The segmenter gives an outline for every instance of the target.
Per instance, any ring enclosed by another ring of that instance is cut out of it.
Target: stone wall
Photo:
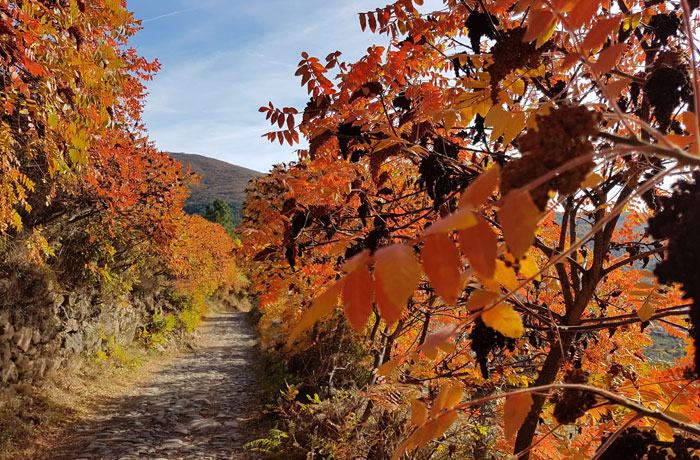
[[[153,310],[156,302],[155,295],[135,294],[127,305],[112,299],[106,299],[97,292],[64,292],[43,273],[21,273],[0,280],[0,386],[16,383],[33,383],[56,371],[80,354],[101,351],[112,336],[117,343],[127,343],[134,339],[138,328]]]

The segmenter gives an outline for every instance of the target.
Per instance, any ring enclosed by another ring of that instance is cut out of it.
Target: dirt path
[[[155,373],[150,380],[139,385],[118,401],[77,426],[75,433],[60,450],[45,458],[55,460],[196,460],[241,459],[249,458],[241,447],[246,440],[240,428],[254,408],[255,374],[255,336],[243,313],[220,313],[205,319],[206,339],[202,346],[187,355],[176,358]]]

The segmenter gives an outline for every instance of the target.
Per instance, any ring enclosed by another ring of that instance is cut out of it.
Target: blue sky
[[[132,44],[144,57],[159,59],[163,68],[150,84],[144,116],[151,138],[160,150],[201,154],[264,172],[274,164],[295,159],[294,148],[272,144],[259,136],[272,129],[257,108],[271,101],[278,107],[289,106],[303,108],[308,98],[294,73],[302,50],[321,58],[336,50],[343,51],[343,59],[350,61],[359,58],[371,43],[388,44],[387,37],[361,32],[356,13],[372,10],[385,4],[376,0],[262,0],[254,1],[212,0],[127,0],[128,6],[143,23],[144,29],[133,38]]]

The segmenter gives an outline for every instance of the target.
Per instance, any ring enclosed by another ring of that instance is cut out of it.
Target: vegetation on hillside
[[[268,402],[276,426],[267,437],[249,446],[277,458],[510,458],[699,458],[693,452],[700,448],[700,353],[695,353],[699,333],[697,231],[698,176],[688,173],[700,166],[697,107],[700,99],[696,43],[691,32],[698,27],[698,1],[586,0],[445,0],[438,11],[418,11],[422,1],[399,0],[358,15],[361,28],[377,33],[388,46],[372,46],[356,63],[343,62],[339,51],[320,59],[303,52],[296,74],[311,96],[305,109],[260,107],[274,127],[268,139],[293,145],[304,135],[309,144],[295,163],[280,166],[250,186],[242,226],[243,250],[259,302],[261,340],[269,355],[267,377],[277,376],[277,399]],[[685,340],[686,356],[668,365],[649,360],[643,352],[650,343],[650,322]],[[656,261],[653,273],[637,264]]]

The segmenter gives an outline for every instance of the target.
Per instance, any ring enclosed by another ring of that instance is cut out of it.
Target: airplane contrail
[[[143,20],[142,22],[145,23],[154,21],[173,16],[200,9],[202,8],[200,7],[194,7],[196,8],[191,8],[179,10],[168,13],[151,18]]]

